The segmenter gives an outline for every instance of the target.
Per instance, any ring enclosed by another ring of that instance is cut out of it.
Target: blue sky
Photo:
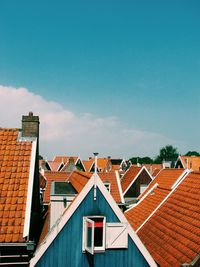
[[[118,136],[115,141],[120,140],[121,146],[118,150],[109,143],[102,145],[108,135],[112,136],[112,127],[100,137],[96,146],[102,153],[126,156],[148,154],[152,156],[156,155],[160,146],[171,143],[182,153],[195,149],[200,152],[199,141],[200,126],[198,120],[200,113],[200,9],[200,4],[198,0],[190,1],[182,0],[170,1],[147,0],[129,1],[58,1],[21,0],[17,1],[3,0],[0,3],[0,86],[15,88],[25,88],[33,96],[38,95],[48,102],[55,102],[61,105],[63,110],[67,110],[73,113],[77,118],[83,118],[87,112],[91,120],[114,118],[118,125],[118,130],[122,127],[128,131],[139,131],[143,134],[157,134],[163,137],[162,141],[150,140],[156,144],[147,150],[148,142],[140,139],[141,145],[136,148],[134,142],[123,145],[124,137]],[[85,142],[79,142],[80,152],[87,156],[95,146],[95,140],[91,147],[85,144],[91,141],[84,136]],[[60,137],[55,142],[55,153],[63,153]],[[70,147],[70,153],[80,153],[77,145]],[[11,107],[10,113],[18,110],[18,105]],[[43,148],[43,153],[48,155],[47,146]],[[0,121],[3,127],[5,118],[3,116]],[[66,151],[70,144],[66,143]],[[38,109],[33,111],[38,114]],[[88,132],[93,130],[88,128]],[[71,142],[76,143],[76,139]]]

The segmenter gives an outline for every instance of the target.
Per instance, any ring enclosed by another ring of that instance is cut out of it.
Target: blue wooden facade
[[[82,253],[82,246],[83,216],[101,215],[106,217],[106,222],[119,222],[118,218],[115,214],[99,189],[97,187],[97,196],[95,201],[94,198],[94,189],[92,188],[80,204],[79,206],[48,248],[40,258],[36,265],[38,267],[65,267],[63,266],[72,267],[124,267],[144,267],[149,266],[149,264],[133,241],[129,235],[128,238],[128,249],[106,249],[105,252],[99,253],[95,253],[93,256],[87,253]],[[89,261],[94,263],[90,264],[89,265]]]

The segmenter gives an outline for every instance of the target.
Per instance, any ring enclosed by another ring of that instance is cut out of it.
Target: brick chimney
[[[29,112],[29,114],[27,115],[23,115],[22,118],[22,137],[37,137],[39,140],[39,124],[40,124],[39,120],[39,116],[35,116],[34,117],[33,112]]]

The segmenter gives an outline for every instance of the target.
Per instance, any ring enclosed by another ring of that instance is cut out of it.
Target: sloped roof
[[[151,183],[149,187],[145,191],[142,198],[140,197],[141,201],[136,204],[136,206],[134,206],[125,212],[125,215],[128,220],[133,228],[136,230],[139,228],[152,213],[165,198],[171,191],[174,184],[179,178],[184,171],[179,169],[180,170],[170,169],[163,169],[158,175]]]
[[[117,172],[110,172],[106,173],[98,173],[99,176],[103,182],[109,182],[111,185],[111,190],[110,192],[112,196],[117,203],[124,203],[124,199],[123,198],[121,186],[119,178],[119,175],[117,178]]]
[[[183,172],[183,170],[181,169],[162,169],[154,179],[148,186],[146,190],[139,196],[139,199],[141,199],[156,183],[160,186],[158,187],[164,188],[170,190],[172,186]]]
[[[79,157],[77,156],[55,156],[53,160],[55,162],[60,163],[64,163],[64,164],[69,161],[70,158],[73,158],[75,163],[76,163],[76,162]]]
[[[123,177],[122,178],[121,182],[123,194],[125,192],[133,181],[138,175],[142,169],[142,167],[140,167],[132,165],[125,173]]]
[[[51,170],[52,171],[56,171],[54,172],[59,171],[60,168],[62,164],[63,164],[65,163],[54,161],[50,161],[48,160],[47,162]]]
[[[98,174],[94,173],[82,190],[75,198],[71,204],[64,210],[61,220],[57,221],[57,227],[53,227],[51,232],[47,235],[45,239],[36,251],[34,256],[30,262],[30,266],[35,266],[42,256],[45,253],[57,236],[73,215],[74,213],[81,205],[80,205],[93,187],[98,188],[104,197],[105,201],[108,201],[110,207],[113,211],[121,223],[122,222],[127,223],[127,221],[125,217],[103,184]],[[127,228],[127,230],[130,237],[138,248],[140,252],[151,267],[156,266],[156,265],[153,259],[142,243],[128,223]]]
[[[97,158],[97,167],[101,169],[101,172],[104,172],[105,171],[110,160],[109,158]],[[86,170],[86,172],[90,172],[94,163],[95,163],[95,159],[94,158],[90,158],[87,160],[82,160],[82,162]]]
[[[56,172],[49,171],[45,171],[44,174],[45,179],[46,177],[47,183],[46,188],[44,194],[44,203],[49,203],[50,201],[51,184],[54,181],[66,181],[68,178],[70,174],[71,173],[65,172],[60,172],[56,171]]]
[[[138,232],[139,236],[153,257],[160,266],[179,266],[185,263],[190,263],[197,257],[200,252],[200,177],[200,173],[189,173],[184,179],[154,214],[143,226]],[[200,262],[198,262],[198,265],[190,265],[193,266],[199,266]]]
[[[6,129],[0,128],[0,243],[21,242],[25,242],[23,236],[26,217],[28,188],[29,182],[31,160],[32,146],[32,141],[18,141],[19,131],[18,129]]]
[[[153,174],[155,170],[156,171],[159,172],[162,168],[163,170],[163,164],[142,164],[142,166],[145,166],[150,173]]]
[[[91,159],[87,160],[82,160],[83,165],[87,173],[88,172],[89,172],[92,167],[92,166],[94,163],[94,159]]]
[[[92,175],[93,174],[79,171],[73,171],[70,176],[69,176],[67,181],[69,181],[76,190],[79,194],[80,192],[88,181]]]
[[[185,168],[192,169],[194,171],[200,171],[200,156],[179,156],[180,159],[182,163],[184,168],[187,169]]]

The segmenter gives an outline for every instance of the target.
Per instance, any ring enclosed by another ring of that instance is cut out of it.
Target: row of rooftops
[[[200,172],[200,157],[180,157],[174,166],[178,169],[163,169],[161,165],[132,166],[126,165],[126,171],[119,168],[107,170],[105,162],[119,166],[119,160],[106,159],[97,161],[99,178],[106,184],[110,184],[109,190],[116,203],[123,206],[124,213],[129,223],[136,232],[156,262],[160,266],[199,266],[200,244]],[[51,161],[40,162],[40,176],[39,174],[38,155],[39,121],[34,119],[37,127],[24,115],[23,126],[25,133],[19,129],[8,129],[0,128],[0,241],[1,247],[14,244],[29,247],[32,243],[37,244],[38,240],[43,241],[50,228],[48,221],[50,217],[50,208],[45,212],[41,208],[39,198],[39,184],[41,189],[44,202],[49,206],[51,199],[51,191],[52,183],[59,182],[70,183],[74,190],[76,196],[80,194],[91,178],[95,163],[93,158],[88,160],[89,172],[86,167],[86,163],[78,157],[70,157],[64,156],[56,157]],[[38,218],[42,215],[44,219],[44,225],[41,233],[34,227],[35,223],[42,222]],[[33,246],[27,253],[28,261],[32,256]],[[31,134],[28,130],[26,123],[31,123]],[[79,171],[81,164],[85,167],[84,171]],[[49,165],[49,169],[44,167],[44,163]],[[59,166],[63,164],[62,169],[54,166]],[[30,112],[29,117],[35,117]],[[21,254],[26,253],[22,249]],[[77,164],[78,168],[73,168]]]

